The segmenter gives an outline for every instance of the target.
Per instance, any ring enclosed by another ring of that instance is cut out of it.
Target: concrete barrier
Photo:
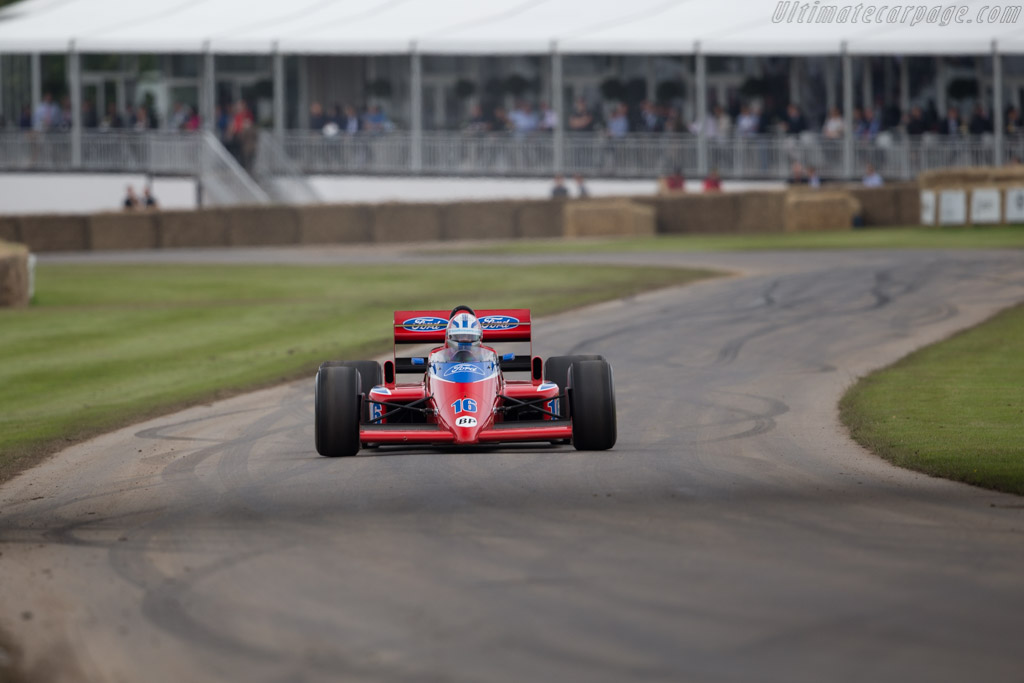
[[[861,212],[861,207],[858,201],[845,191],[811,190],[812,191],[796,191],[787,193],[784,206],[784,224],[786,232],[835,231],[852,229],[853,217]]]
[[[89,242],[91,250],[126,250],[151,249],[159,247],[158,223],[156,214],[152,212],[125,212],[121,213],[100,213],[88,217],[88,226]]]
[[[83,215],[27,215],[19,217],[20,241],[28,247],[30,251],[37,252],[68,251],[84,251],[89,249],[87,218]]]
[[[271,246],[295,244],[300,243],[300,231],[297,211],[289,206],[271,206],[267,207],[241,207],[217,211],[226,225],[227,238],[229,246]]]
[[[29,288],[28,249],[23,245],[0,241],[0,308],[7,307],[26,307],[29,302]]]
[[[567,202],[560,200],[537,200],[533,201],[521,201],[517,203],[516,224],[515,237],[523,239],[536,238],[555,238],[564,236],[564,207]]]
[[[373,241],[382,243],[405,242],[422,242],[439,241],[443,238],[442,225],[443,205],[424,203],[420,204],[392,203],[375,206],[373,229]]]
[[[164,248],[191,247],[224,247],[230,244],[224,210],[203,210],[199,211],[163,211],[158,214],[158,227],[159,247]]]
[[[518,207],[516,202],[508,201],[481,201],[479,202],[463,202],[444,205],[441,220],[442,239],[449,240],[472,239],[514,239],[517,233],[517,217]]]
[[[618,199],[614,200],[578,200],[566,202],[564,208],[565,224],[565,237],[650,236],[656,234],[656,212],[654,207],[630,201]]]
[[[369,243],[373,241],[374,206],[359,204],[340,205],[319,205],[296,208],[300,243],[309,244]]]

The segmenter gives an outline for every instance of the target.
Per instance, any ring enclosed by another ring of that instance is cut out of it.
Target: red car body
[[[543,380],[540,359],[532,356],[531,319],[529,309],[493,309],[476,311],[482,327],[484,348],[493,351],[498,361],[428,363],[426,359],[402,358],[397,350],[403,345],[439,344],[431,353],[443,347],[448,311],[396,311],[394,318],[395,362],[384,365],[384,384],[373,387],[367,397],[367,420],[359,429],[360,440],[364,445],[387,444],[452,444],[457,445],[533,441],[560,441],[572,438],[571,421],[560,418],[560,391],[557,384]],[[530,355],[500,354],[500,347],[510,343],[530,343]],[[529,379],[508,379],[504,374],[511,369],[528,372]],[[397,382],[398,373],[422,373],[414,382]],[[410,421],[410,409],[423,420]]]

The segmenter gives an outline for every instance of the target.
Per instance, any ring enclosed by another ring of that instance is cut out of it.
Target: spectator
[[[116,105],[114,102],[110,102],[107,107],[107,112],[102,121],[99,127],[106,129],[120,129],[124,127],[124,121],[122,117],[117,111]]]
[[[343,112],[345,116],[345,123],[344,130],[347,135],[354,135],[363,129],[362,123],[354,106],[350,105],[345,105]]]
[[[732,122],[728,115],[721,106],[716,105],[713,109],[713,113],[715,124],[716,136],[720,138],[728,138],[731,132]]]
[[[826,139],[835,140],[844,137],[845,126],[843,118],[838,107],[832,107],[829,112],[828,116],[822,128],[822,134]]]
[[[188,120],[188,112],[185,106],[181,102],[177,102],[173,105],[173,109],[169,119],[168,124],[171,130],[183,131]]]
[[[393,125],[387,115],[379,105],[372,105],[366,115],[366,124],[365,128],[370,132],[375,133],[380,133],[392,130]]]
[[[484,116],[482,108],[478,103],[471,106],[469,117],[463,127],[464,131],[470,133],[482,133],[490,130],[490,123]]]
[[[318,132],[322,132],[327,121],[324,115],[322,106],[319,102],[313,101],[310,106],[310,129]]]
[[[927,130],[922,111],[920,107],[914,105],[911,109],[907,120],[905,124],[906,134],[913,136],[917,136],[923,134]]]
[[[798,135],[807,129],[806,121],[802,113],[795,103],[790,103],[787,107],[786,112],[786,116],[783,122],[786,132],[792,135]]]
[[[571,132],[591,132],[595,130],[596,126],[595,118],[587,106],[584,99],[581,97],[576,99],[573,111],[569,118],[568,127]]]
[[[504,108],[499,106],[494,109],[493,112],[491,127],[494,132],[506,132],[512,129],[512,124],[508,114]]]
[[[125,211],[132,211],[138,209],[139,202],[133,187],[129,184],[126,188],[126,194],[122,204]]]
[[[744,138],[753,136],[757,134],[759,127],[759,117],[756,111],[748,106],[742,106],[736,124],[737,135]]]
[[[640,121],[641,131],[652,133],[664,131],[664,120],[658,114],[653,104],[649,101],[645,101],[641,104]]]
[[[680,193],[685,192],[685,180],[680,167],[675,167],[670,174],[659,179],[659,191],[665,194]]]
[[[156,210],[158,207],[158,203],[151,190],[151,186],[147,184],[144,189],[144,198],[143,196],[144,207],[148,210]]]
[[[577,194],[578,198],[584,199],[589,197],[589,193],[585,185],[583,176],[581,174],[577,174],[573,177],[577,188]]]
[[[865,174],[862,181],[864,186],[869,187],[882,187],[884,183],[882,178],[871,163],[867,163],[865,171]]]
[[[807,171],[807,183],[809,187],[814,188],[820,188],[821,184],[821,180],[816,168],[812,166],[808,166]]]
[[[144,107],[141,106],[136,109],[135,121],[133,127],[132,125],[133,130],[142,132],[146,130],[150,127],[149,125],[148,110]]]
[[[711,138],[715,138],[718,134],[717,123],[715,118],[708,114],[704,114],[700,120],[692,122],[690,126],[690,132],[695,135],[699,135],[702,127],[706,137]]]
[[[807,184],[808,180],[806,176],[805,169],[800,161],[793,161],[791,164],[790,178],[786,181],[791,185]]]
[[[703,182],[703,192],[717,192],[721,191],[721,180],[717,169],[712,169]]]
[[[199,130],[201,125],[201,121],[195,108],[191,104],[188,108],[188,117],[184,127],[185,130],[190,132]]]
[[[962,131],[962,123],[960,119],[959,111],[953,106],[949,106],[947,113],[947,117],[941,122],[939,129],[939,133],[943,135],[960,135]]]
[[[855,127],[855,136],[860,139],[873,140],[882,129],[881,114],[880,110],[868,108],[863,109],[863,115],[859,122]]]
[[[541,107],[540,126],[541,130],[548,132],[554,131],[558,126],[558,114],[546,103],[542,103]]]
[[[858,107],[854,107],[852,114],[852,121],[853,137],[856,139],[862,139],[866,134],[867,127],[864,119],[864,115],[862,109]]]
[[[568,190],[565,186],[564,181],[564,175],[559,174],[554,177],[554,185],[551,192],[552,199],[563,199],[568,198],[569,194]]]
[[[629,132],[628,109],[625,104],[619,103],[616,107],[612,116],[608,123],[608,135],[614,138],[622,138]]]
[[[674,107],[668,108],[668,110],[664,118],[663,128],[665,132],[672,133],[682,133],[686,131],[686,127],[679,110]]]
[[[540,121],[538,116],[529,103],[525,101],[521,101],[516,108],[508,115],[514,131],[517,137],[523,137],[532,133],[538,129]]]
[[[975,105],[968,127],[968,129],[971,135],[981,135],[992,131],[992,125],[991,121],[980,103]]]
[[[1021,130],[1021,122],[1019,110],[1015,107],[1011,106],[1006,113],[1004,124],[1005,124],[1005,133],[1010,136],[1017,136]]]
[[[99,123],[94,104],[91,100],[87,100],[83,103],[82,122],[83,127],[87,129],[95,129],[98,127]]]
[[[231,121],[231,114],[228,106],[224,105],[218,105],[216,111],[215,117],[216,127],[219,138],[223,141],[227,142],[227,134],[229,125]]]
[[[35,109],[32,120],[32,128],[37,132],[47,132],[57,126],[59,122],[59,110],[50,93],[44,93],[43,97]]]
[[[33,125],[32,122],[32,111],[30,105],[24,105],[21,110],[19,121],[19,128],[26,131],[32,129]]]

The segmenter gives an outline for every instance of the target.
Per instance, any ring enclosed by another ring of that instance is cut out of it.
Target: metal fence
[[[993,136],[951,138],[931,135],[912,137],[883,134],[873,141],[855,141],[849,160],[842,140],[828,140],[816,135],[707,139],[704,156],[697,138],[689,135],[634,134],[616,139],[596,133],[564,135],[561,172],[596,177],[653,178],[677,169],[692,179],[714,169],[724,178],[778,180],[789,178],[793,162],[815,167],[822,178],[860,177],[869,162],[887,179],[911,179],[921,171],[937,167],[993,164],[997,158]],[[549,177],[557,171],[554,138],[550,133],[526,136],[448,132],[425,133],[420,140],[419,154],[413,154],[414,139],[408,132],[325,136],[317,132],[291,131],[275,142],[273,155],[262,157],[270,162],[275,175],[297,177],[303,174],[405,174]],[[80,165],[72,167],[72,139],[70,133],[46,133],[0,132],[0,170],[108,171],[200,176],[203,135],[159,132],[122,133],[85,131],[82,136]],[[1007,138],[1001,158],[1024,158],[1024,138]]]

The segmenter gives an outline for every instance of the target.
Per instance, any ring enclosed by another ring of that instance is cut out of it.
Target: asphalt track
[[[848,441],[837,423],[836,401],[856,376],[1024,299],[1022,252],[916,252],[906,251],[580,257],[730,267],[746,274],[597,306],[536,324],[539,353],[598,352],[613,363],[618,397],[619,443],[611,452],[583,453],[562,446],[470,451],[380,451],[340,461],[317,457],[312,446],[312,381],[303,381],[179,413],[77,445],[0,488],[0,625],[20,643],[31,680],[94,681],[667,681],[1023,681],[1024,668],[1024,506],[1022,500],[893,468]],[[344,252],[208,252],[210,259],[344,260]],[[366,251],[357,259],[408,262],[434,257]]]

